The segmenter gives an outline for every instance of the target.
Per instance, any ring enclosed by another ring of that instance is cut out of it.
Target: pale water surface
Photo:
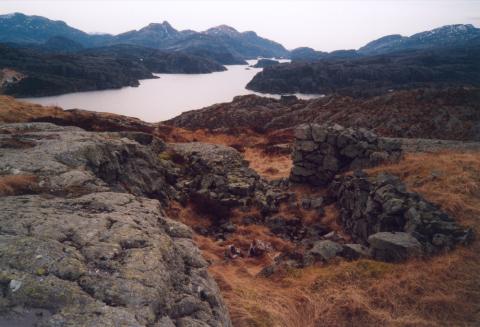
[[[229,65],[227,71],[208,74],[158,74],[159,79],[142,80],[139,87],[125,87],[120,89],[72,93],[57,96],[30,98],[26,98],[21,100],[46,105],[55,105],[67,109],[77,108],[103,112],[107,112],[136,117],[149,122],[160,122],[174,117],[185,111],[202,108],[217,103],[231,101],[236,95],[256,94],[255,92],[245,89],[246,85],[260,69],[249,67],[245,65]],[[297,95],[303,98],[311,98],[315,95]],[[254,64],[257,60],[250,60],[249,65]],[[262,95],[266,96],[279,97],[278,95]]]

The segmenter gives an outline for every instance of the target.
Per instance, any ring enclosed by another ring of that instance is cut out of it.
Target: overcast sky
[[[227,0],[207,1],[198,0],[194,1],[179,0],[175,1],[67,1],[44,1],[0,0],[0,13],[22,12],[26,14],[34,14],[57,20],[63,20],[72,26],[88,32],[105,32],[115,34],[142,27],[151,22],[161,22],[167,19],[176,29],[193,29],[199,31],[221,24],[231,25],[240,31],[253,30],[260,35],[281,43],[289,49],[301,46],[307,46],[326,51],[357,48],[374,39],[389,34],[399,34],[408,35],[448,24],[470,23],[480,27],[480,0],[420,1],[398,0],[358,1],[231,1]]]

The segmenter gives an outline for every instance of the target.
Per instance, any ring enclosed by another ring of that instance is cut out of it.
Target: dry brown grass
[[[213,262],[209,270],[219,284],[230,311],[235,326],[441,326],[480,326],[480,246],[478,241],[466,248],[459,248],[449,253],[426,260],[411,261],[403,264],[393,264],[364,260],[349,262],[341,260],[324,266],[315,266],[304,269],[293,269],[280,276],[266,279],[255,275],[269,262],[265,259],[239,259],[226,262],[222,256],[224,246],[205,238],[196,240],[208,259]],[[480,204],[479,188],[480,182],[480,153],[440,153],[436,154],[410,154],[399,164],[371,169],[370,173],[386,171],[400,175],[410,188],[422,194],[431,201],[439,204],[458,220],[479,230]],[[333,223],[335,214],[327,214],[323,221]]]
[[[16,100],[14,98],[6,96],[0,96],[0,122],[8,123],[25,122],[42,117],[48,116],[53,117],[60,117],[64,115],[64,111],[58,107],[45,107],[40,105],[28,103]]]
[[[245,158],[249,163],[250,168],[254,169],[259,175],[268,180],[280,178],[288,177],[292,166],[290,155],[278,155],[266,154],[262,149],[256,148],[246,148],[244,154]]]
[[[30,175],[5,175],[0,177],[0,196],[16,195],[34,192],[38,186],[36,176]]]

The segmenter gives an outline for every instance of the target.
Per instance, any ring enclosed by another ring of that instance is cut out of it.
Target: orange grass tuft
[[[0,96],[0,122],[8,123],[25,122],[42,117],[50,116],[55,117],[64,115],[64,111],[58,107],[50,107],[27,103],[27,102],[18,101],[12,97],[6,96]]]
[[[36,176],[30,175],[5,175],[0,177],[0,196],[17,195],[21,194],[30,193],[36,189],[38,185]]]

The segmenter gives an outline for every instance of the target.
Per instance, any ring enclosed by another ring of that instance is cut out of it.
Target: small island
[[[280,62],[276,60],[268,59],[259,59],[255,65],[252,65],[252,67],[257,68],[263,68],[272,66],[280,64]]]

